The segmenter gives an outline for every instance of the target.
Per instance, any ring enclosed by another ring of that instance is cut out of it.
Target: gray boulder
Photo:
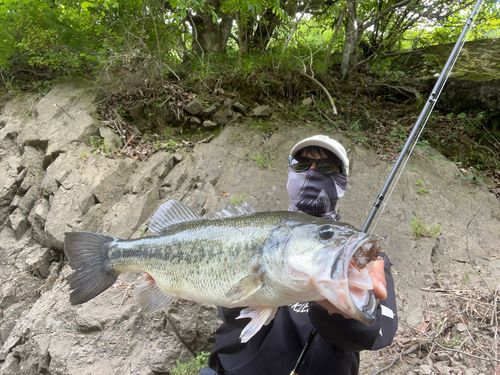
[[[203,111],[203,104],[200,99],[196,98],[192,100],[184,107],[185,111],[192,115],[196,115]]]
[[[225,125],[227,124],[234,119],[234,113],[229,109],[225,107],[223,107],[217,111],[213,116],[213,121],[216,123],[220,125]]]
[[[248,115],[250,117],[268,117],[271,115],[271,111],[270,107],[266,105],[262,105],[252,109]]]

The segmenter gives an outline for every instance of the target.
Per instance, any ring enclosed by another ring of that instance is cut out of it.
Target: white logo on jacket
[[[296,303],[292,305],[289,305],[292,310],[297,313],[308,313],[309,303],[307,302],[303,302],[305,303]]]

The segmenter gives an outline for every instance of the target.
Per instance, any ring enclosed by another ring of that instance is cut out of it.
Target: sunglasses
[[[311,166],[314,163],[318,171],[324,174],[331,174],[338,171],[340,166],[338,162],[330,158],[325,158],[315,159],[303,156],[289,157],[290,167],[295,171],[300,172],[308,170]]]

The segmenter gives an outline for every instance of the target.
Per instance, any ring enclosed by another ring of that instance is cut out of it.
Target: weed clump
[[[425,237],[433,237],[439,233],[441,228],[440,224],[425,224],[418,216],[416,210],[414,213],[414,219],[410,223],[413,230],[413,234],[416,238]]]
[[[201,352],[198,356],[187,363],[181,363],[177,359],[177,366],[169,371],[171,375],[197,375],[203,367],[207,366],[208,356],[209,358],[209,352]]]

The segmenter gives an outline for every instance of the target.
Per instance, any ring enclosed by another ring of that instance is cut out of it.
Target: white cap
[[[290,156],[294,157],[296,153],[303,148],[310,146],[318,146],[326,149],[334,153],[341,161],[343,165],[346,175],[348,175],[349,169],[349,160],[345,149],[339,142],[324,135],[317,135],[305,139],[296,144],[292,149],[290,153]]]

